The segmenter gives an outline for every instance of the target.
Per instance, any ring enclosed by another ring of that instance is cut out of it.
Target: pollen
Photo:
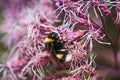
[[[45,38],[45,42],[47,43],[54,42],[54,39],[50,38]]]
[[[63,58],[63,54],[61,53],[60,53],[55,56],[59,59],[62,59]]]

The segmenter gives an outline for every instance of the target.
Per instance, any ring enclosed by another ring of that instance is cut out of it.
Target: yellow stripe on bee
[[[45,38],[45,42],[49,43],[50,42],[54,42],[54,39],[50,38]]]
[[[61,53],[60,53],[55,56],[59,59],[62,59],[63,58],[63,54]]]

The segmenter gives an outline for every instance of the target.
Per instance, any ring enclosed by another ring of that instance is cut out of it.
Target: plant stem
[[[117,59],[118,47],[120,34],[120,25],[115,23],[114,22],[116,29],[117,29],[117,33],[114,44],[113,49],[115,61],[116,67],[116,69],[119,69],[119,64],[118,66],[119,63]],[[113,22],[115,21],[115,20],[110,14],[109,16]]]
[[[106,32],[105,23],[103,17],[100,13],[100,12],[96,6],[96,9],[98,13],[102,23],[103,27],[102,31],[103,29],[103,31],[106,35],[110,41],[111,42],[111,46],[113,50],[114,55],[115,67],[117,70],[119,66],[119,64],[118,66],[117,53],[117,45],[119,33],[119,32],[118,30],[117,36],[115,41],[114,42],[110,35]],[[111,16],[110,18],[113,20],[114,20]],[[117,26],[116,25],[116,27],[117,27]]]

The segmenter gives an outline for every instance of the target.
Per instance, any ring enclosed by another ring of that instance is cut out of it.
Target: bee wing
[[[63,49],[59,49],[58,51],[65,52],[68,50],[64,48]]]

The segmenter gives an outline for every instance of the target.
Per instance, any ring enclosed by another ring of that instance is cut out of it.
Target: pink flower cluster
[[[119,2],[113,2],[118,4],[115,5],[109,2],[101,0],[27,0],[29,1],[23,0],[9,0],[11,5],[7,5],[10,7],[4,6],[2,6],[6,9],[3,11],[4,15],[4,20],[1,26],[1,31],[6,34],[5,35],[2,40],[4,43],[9,49],[7,59],[0,66],[0,71],[3,74],[1,79],[4,80],[16,80],[20,79],[25,80],[50,80],[54,79],[55,80],[97,80],[98,75],[96,72],[96,66],[95,61],[94,61],[96,56],[91,53],[93,49],[93,40],[97,41],[98,43],[107,44],[111,44],[106,42],[102,41],[105,36],[104,31],[103,33],[104,25],[105,24],[100,24],[93,20],[97,20],[104,15],[108,16],[112,14],[109,8],[115,6],[117,11],[117,17],[115,23],[118,23],[120,11],[119,8]],[[62,63],[57,61],[53,58],[51,53],[49,53],[46,49],[44,40],[50,32],[55,32],[60,36],[62,44],[68,49],[68,55],[69,53],[72,57],[70,61],[66,63]],[[91,17],[91,13],[89,10],[95,11],[94,12],[95,16]]]

